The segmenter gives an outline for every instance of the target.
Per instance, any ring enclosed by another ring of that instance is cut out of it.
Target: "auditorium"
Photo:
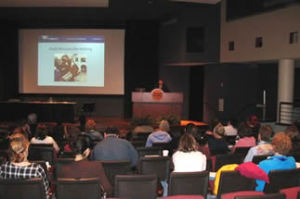
[[[26,0],[0,0],[0,21],[2,25],[0,33],[1,57],[0,86],[0,198],[87,199],[123,198],[138,199],[300,199],[300,35],[300,0],[71,0]]]

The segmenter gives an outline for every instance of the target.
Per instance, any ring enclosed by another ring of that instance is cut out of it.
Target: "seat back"
[[[233,199],[286,199],[286,196],[284,194],[280,193],[275,193],[273,194],[258,195],[256,196],[237,196]]]
[[[58,158],[55,163],[54,172],[54,177],[55,179],[63,177],[61,175],[62,169],[64,166],[70,164],[74,162],[74,159],[72,158]]]
[[[253,163],[258,164],[260,163],[258,162],[262,162],[261,161],[266,159],[271,155],[256,155],[258,156],[254,156],[252,160]]]
[[[154,147],[156,147],[161,149],[162,150],[168,150],[170,145],[169,142],[156,142],[151,145]]]
[[[114,187],[115,177],[117,175],[122,175],[131,174],[131,164],[129,160],[101,160],[103,161],[99,161],[102,163],[105,173],[106,176],[111,185]]]
[[[219,154],[215,156],[215,161],[213,157],[212,158],[212,171],[216,171],[223,166],[229,164],[239,164],[243,162],[243,158],[244,158],[242,154],[235,154],[230,153],[226,154]]]
[[[203,171],[201,172],[173,172],[170,174],[169,187],[168,195],[202,195],[205,199],[206,197],[208,188],[209,172],[207,171]]]
[[[298,169],[279,170],[274,170],[270,171],[269,176],[270,183],[265,185],[264,190],[265,193],[274,193],[279,192],[280,189],[288,188],[292,187],[299,186],[300,172],[300,168],[296,168]]]
[[[34,199],[46,199],[45,189],[44,188],[42,180],[39,178],[32,178],[30,179],[1,179],[0,182],[0,198],[3,199],[29,199],[27,198]]]
[[[156,199],[157,195],[157,179],[156,175],[117,175],[115,179],[115,197],[121,198],[140,199]]]
[[[138,170],[140,174],[154,174],[158,176],[159,181],[166,181],[169,179],[170,167],[170,158],[168,157],[142,157],[139,159]]]
[[[143,157],[149,155],[156,155],[160,156],[162,154],[162,150],[160,148],[156,147],[138,147],[137,150],[139,157]]]
[[[29,149],[28,161],[29,160],[41,160],[48,161],[52,166],[54,163],[54,155],[55,157],[54,149],[52,144],[30,144]]]
[[[251,147],[237,147],[236,149],[235,147],[234,154],[241,154],[244,158],[246,156],[248,152]]]
[[[84,198],[93,199],[97,199],[101,198],[101,186],[100,182],[98,178],[83,178],[79,179],[71,178],[59,178],[57,179],[56,190],[56,198],[59,199],[69,199],[67,198],[74,199],[80,199]]]
[[[220,199],[222,194],[239,191],[243,191],[254,190],[256,186],[255,180],[253,179],[247,178],[243,176],[237,171],[224,171],[222,172],[221,172],[218,190],[217,198]]]

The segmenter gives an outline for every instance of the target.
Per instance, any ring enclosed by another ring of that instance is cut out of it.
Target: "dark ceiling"
[[[141,20],[156,20],[158,21],[167,20],[172,17],[180,15],[184,10],[192,7],[195,9],[199,8],[204,9],[207,7],[217,6],[215,5],[192,3],[174,2],[167,0],[110,0],[108,8],[61,8],[57,7],[53,8],[47,8],[43,7],[37,8],[0,8],[0,20],[4,20],[6,22],[19,23],[27,25],[33,23],[46,26],[49,21],[59,21],[59,23],[72,24],[76,21],[82,24],[88,21],[89,25],[102,23],[103,24],[122,24],[128,21]]]

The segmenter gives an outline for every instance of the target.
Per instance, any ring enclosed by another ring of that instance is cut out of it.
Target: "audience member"
[[[275,135],[271,143],[275,154],[271,157],[267,159],[262,161],[259,163],[259,167],[264,170],[267,174],[272,170],[279,170],[292,169],[296,168],[296,164],[295,159],[291,156],[285,156],[288,154],[292,147],[292,143],[290,138],[285,133],[281,132]],[[257,185],[256,190],[258,191],[262,191],[264,190],[265,182],[261,180],[256,180]]]
[[[31,163],[27,160],[29,143],[28,139],[25,137],[23,133],[13,133],[10,137],[9,154],[10,158],[10,162],[3,163],[0,167],[0,179],[23,179],[36,178],[40,178],[42,179],[45,192],[45,193],[48,199],[49,197],[48,191],[49,189],[49,182],[48,182],[46,174],[44,170],[39,164]]]
[[[99,178],[100,182],[103,187],[103,191],[107,193],[109,196],[112,192],[112,188],[106,176],[102,165],[101,162],[97,161],[89,161],[88,158],[91,152],[91,150],[90,145],[91,147],[90,139],[86,136],[79,136],[76,142],[72,144],[72,148],[76,155],[75,157],[75,161],[74,162],[63,167],[61,171],[60,177],[65,178],[91,178],[95,177]]]
[[[138,154],[136,150],[131,143],[124,139],[118,138],[118,134],[119,132],[117,128],[113,127],[110,127],[105,130],[104,137],[104,139],[95,146],[92,152],[91,159],[94,160],[130,160],[132,166],[136,166],[137,161],[138,157]]]
[[[236,136],[238,131],[237,132],[236,125],[236,120],[232,119],[227,121],[227,125],[225,126],[224,127],[225,132],[224,133],[225,136]]]
[[[33,144],[52,144],[54,149],[56,153],[58,153],[60,149],[56,142],[52,137],[47,135],[48,133],[48,131],[46,125],[39,124],[37,128],[37,133],[36,131],[35,137],[32,138],[30,142]]]
[[[172,139],[168,132],[170,128],[169,129],[169,124],[167,120],[162,120],[159,125],[159,128],[157,129],[148,136],[146,143],[146,147],[152,147],[152,144],[155,143],[167,143],[171,141]]]
[[[261,126],[259,130],[258,139],[258,143],[257,145],[250,148],[244,160],[244,162],[250,162],[252,161],[254,156],[261,155],[272,155],[273,153],[273,148],[271,144],[270,145],[271,139],[271,137],[273,133],[272,127],[268,125],[264,126]]]
[[[210,155],[224,154],[225,153],[229,152],[229,150],[226,142],[223,137],[224,135],[224,126],[220,123],[214,127],[213,131],[206,131],[206,132],[208,139],[208,145],[210,153]]]
[[[86,123],[85,132],[81,133],[87,136],[91,139],[92,142],[98,142],[102,140],[103,139],[103,135],[98,131],[96,129],[96,124],[95,120],[91,119],[88,119]]]
[[[257,116],[253,114],[249,116],[246,121],[241,123],[240,128],[248,127],[250,128],[252,132],[252,133],[251,137],[252,135],[256,140],[258,136],[258,132],[260,127],[260,122]],[[240,131],[240,130],[241,129],[237,130]]]
[[[56,127],[55,125],[50,136],[55,140],[61,150],[62,148],[63,150],[65,138],[65,127],[61,121],[58,121],[56,125]]]
[[[295,154],[299,154],[300,152],[300,134],[298,129],[295,125],[291,125],[286,128],[285,133],[291,138],[292,144],[292,148],[290,152],[291,155]]]
[[[181,138],[180,138],[178,150],[173,154],[172,158],[174,166],[174,172],[185,172],[202,171],[206,169],[206,156],[199,151],[198,150],[198,145],[195,139],[192,135],[191,135],[187,133],[183,134]]]
[[[238,134],[239,138],[235,144],[232,149],[232,151],[235,151],[236,148],[241,147],[252,147],[256,145],[256,139],[253,135],[253,132],[250,127],[246,126],[244,126],[239,129]]]

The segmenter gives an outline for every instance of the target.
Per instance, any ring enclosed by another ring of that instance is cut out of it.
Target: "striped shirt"
[[[44,170],[39,164],[33,163],[27,166],[18,166],[13,164],[9,162],[6,162],[0,166],[0,179],[23,179],[36,178],[40,178],[42,179],[45,190],[46,196],[48,195],[49,185],[46,174]]]

